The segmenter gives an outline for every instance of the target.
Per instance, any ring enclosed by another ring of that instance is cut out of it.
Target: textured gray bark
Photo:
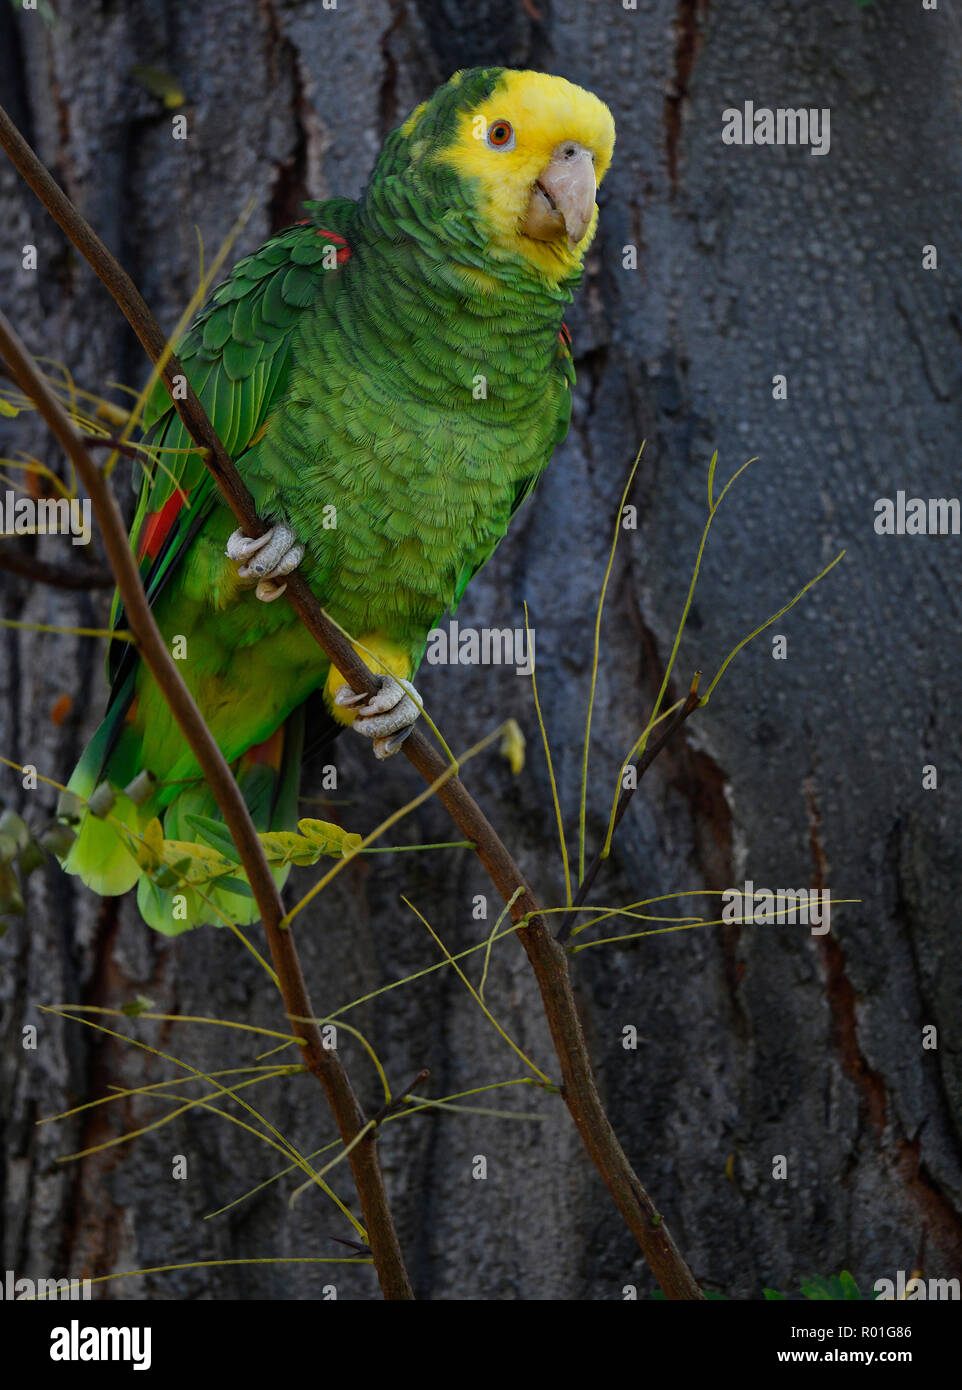
[[[618,762],[641,727],[668,655],[706,508],[706,463],[717,446],[721,480],[750,455],[760,455],[717,519],[678,672],[713,671],[730,648],[846,545],[846,561],[774,629],[788,637],[788,660],[773,661],[769,633],[740,656],[711,702],[651,772],[623,824],[594,900],[614,904],[683,888],[822,883],[862,905],[837,909],[827,938],[786,927],[710,928],[580,953],[573,962],[593,1057],[614,1123],[700,1280],[743,1299],[847,1266],[863,1284],[923,1262],[928,1275],[959,1275],[962,1262],[962,1078],[953,928],[957,917],[959,540],[874,535],[877,496],[955,496],[959,408],[960,28],[947,9],[817,0],[712,7],[697,0],[575,3],[480,0],[476,4],[222,0],[57,0],[58,21],[0,10],[2,100],[134,278],[170,328],[196,282],[196,223],[210,254],[251,194],[258,200],[238,255],[291,218],[301,197],[360,192],[383,134],[456,67],[491,61],[547,68],[593,89],[612,106],[619,137],[586,286],[570,316],[579,373],[573,430],[506,543],[466,595],[462,625],[518,626],[525,597],[538,632],[539,684],[569,826],[575,818],[592,615],[624,475],[642,437],[649,440],[635,489],[640,530],[624,533],[609,595],[594,728],[590,844],[598,843]],[[278,1155],[215,1116],[196,1112],[134,1142],[67,1166],[58,1157],[159,1117],[164,1107],[127,1101],[37,1129],[38,1116],[173,1073],[155,1057],[35,1010],[60,1001],[117,1007],[141,992],[163,1009],[279,1025],[276,997],[229,932],[205,929],[169,943],[142,926],[131,902],[103,903],[51,867],[32,877],[28,916],[1,941],[4,1269],[95,1275],[197,1259],[337,1255],[346,1223],[313,1192],[288,1209],[289,1178],[210,1223],[200,1218],[280,1167]],[[557,1099],[523,1087],[480,1098],[493,1107],[541,1114],[540,1124],[470,1115],[408,1119],[384,1131],[381,1155],[419,1298],[614,1298],[652,1284]],[[398,895],[405,892],[455,950],[479,939],[471,898],[490,886],[467,851],[374,858],[346,874],[306,912],[298,934],[315,1006],[323,1012],[434,962],[438,952]],[[80,384],[143,380],[143,360],[106,295],[5,164],[0,164],[4,307],[33,349],[66,361]],[[418,685],[456,749],[514,714],[529,736],[529,763],[518,780],[490,753],[466,777],[545,901],[561,902],[562,883],[546,776],[527,682],[492,668],[425,668]],[[100,643],[7,630],[0,638],[0,753],[64,779],[103,705]],[[354,1011],[399,1088],[427,1065],[434,1096],[520,1075],[518,1063],[446,970]],[[315,1297],[333,1281],[341,1297],[376,1297],[372,1270],[279,1266],[152,1275],[107,1286],[114,1298]],[[722,110],[750,99],[764,107],[831,107],[831,153],[722,145]],[[509,1030],[551,1075],[557,1070],[523,953],[509,940],[494,954],[488,997]],[[379,779],[367,754],[343,739],[336,750],[345,823],[364,830],[420,788],[403,760]],[[108,597],[40,588],[2,575],[4,617],[47,624],[102,624]],[[130,1032],[207,1070],[240,1064],[257,1049],[220,1030],[139,1023]],[[260,1097],[268,1116],[306,1150],[332,1137],[316,1086],[302,1077]],[[188,141],[171,140],[171,114],[129,74],[145,62],[175,74],[187,97]],[[423,807],[398,829],[408,841],[456,839],[439,807]],[[0,769],[0,796],[37,820],[51,799]],[[363,1050],[345,1037],[344,1053],[370,1107],[381,1102]],[[3,445],[55,454],[19,421]],[[59,727],[48,713],[64,691],[75,712]],[[23,244],[39,247],[39,272],[19,269]],[[170,1179],[172,1154],[188,1156],[188,1181]],[[938,246],[939,271],[922,271],[922,246]],[[938,766],[939,790],[922,791],[922,765]],[[772,375],[788,375],[788,401],[772,400]],[[43,540],[37,553],[63,562],[63,541]],[[20,1046],[25,1023],[39,1024],[38,1050]],[[638,245],[638,270],[621,268],[626,244]],[[788,1157],[788,1180],[772,1180],[775,1154]],[[938,1050],[922,1051],[921,1031],[937,1026]],[[476,1154],[488,1156],[488,1180],[471,1177]],[[643,1038],[635,1052],[621,1046],[627,1024]]]

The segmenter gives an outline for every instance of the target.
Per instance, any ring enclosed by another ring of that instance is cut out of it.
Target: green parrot
[[[429,636],[494,550],[568,429],[574,374],[564,318],[597,224],[596,189],[611,162],[615,123],[596,96],[560,78],[539,72],[478,68],[457,73],[387,138],[363,197],[305,204],[306,217],[242,260],[215,291],[177,349],[186,372],[270,529],[256,541],[241,534],[160,384],[145,409],[145,440],[164,451],[144,477],[130,538],[150,603],[190,690],[235,774],[259,831],[293,828],[307,722],[314,741],[330,738],[347,723],[372,740],[378,758],[394,754],[418,717],[419,701],[411,683]],[[219,814],[196,761],[135,648],[112,643],[108,710],[68,784],[80,808],[104,781],[117,791],[109,817],[82,810],[64,867],[100,894],[121,894],[138,882],[138,908],[151,926],[170,936],[218,917],[212,906],[242,925],[258,916],[246,885],[220,888],[209,898],[158,885],[131,848],[158,816],[167,841],[196,842],[193,817]],[[280,595],[297,565],[325,610],[346,630],[383,683],[371,700],[354,695]],[[147,769],[147,795],[124,792]],[[112,623],[122,628],[125,617],[115,597]]]

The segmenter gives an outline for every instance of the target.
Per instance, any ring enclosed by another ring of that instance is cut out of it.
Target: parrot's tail
[[[138,883],[137,903],[145,922],[165,935],[176,935],[205,923],[249,925],[260,916],[241,869],[230,875],[229,885],[192,887],[172,869],[158,871],[150,852],[149,824],[159,817],[165,841],[175,841],[196,849],[202,840],[193,817],[221,820],[216,801],[205,781],[191,782],[172,798],[151,791],[148,779],[138,778],[143,766],[140,734],[129,720],[134,698],[133,677],[113,697],[104,720],[92,738],[67,785],[71,797],[61,798],[60,816],[72,821],[77,837],[61,864],[68,873],[77,874],[87,886],[103,896],[121,895]],[[258,832],[295,829],[307,707],[302,705],[266,740],[250,748],[231,766]],[[284,885],[290,865],[271,870],[279,888]],[[107,782],[114,796],[102,798],[98,789]],[[211,847],[201,843],[201,853]]]

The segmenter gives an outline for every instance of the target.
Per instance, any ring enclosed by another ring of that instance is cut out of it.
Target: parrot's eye
[[[487,142],[490,147],[498,149],[513,149],[515,145],[515,138],[513,128],[509,122],[499,118],[489,126],[487,133]]]

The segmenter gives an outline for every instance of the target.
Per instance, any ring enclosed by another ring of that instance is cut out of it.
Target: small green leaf
[[[0,864],[0,914],[23,915],[25,908],[18,880],[12,869],[7,864]]]
[[[149,871],[162,865],[165,844],[162,825],[158,817],[154,817],[143,830],[141,841],[137,846],[136,855],[138,864],[144,869]]]
[[[30,835],[26,825],[20,816],[10,810],[4,810],[0,815],[0,843],[9,842],[13,846],[11,854],[7,855],[0,848],[0,857],[9,858],[18,853],[26,847],[30,839]]]
[[[59,822],[54,822],[40,837],[40,845],[58,858],[63,859],[69,854],[77,837],[75,832],[66,824]]]
[[[131,1018],[136,1017],[145,1012],[154,1008],[154,1001],[139,993],[134,1000],[128,1002],[122,1006],[121,1012],[126,1016]]]
[[[854,1278],[849,1271],[842,1270],[839,1275],[830,1277],[814,1276],[801,1286],[802,1296],[809,1301],[871,1301],[862,1294]]]
[[[131,70],[131,76],[146,90],[163,101],[165,107],[172,109],[184,105],[186,98],[180,85],[172,75],[164,70],[151,65],[136,65]]]
[[[513,775],[518,776],[524,768],[526,741],[520,726],[515,719],[511,718],[506,722],[506,726],[499,745],[499,754],[507,759]]]
[[[348,832],[336,824],[309,818],[298,821],[298,829],[312,844],[316,845],[321,853],[334,855],[345,854],[357,849],[362,842],[362,837],[356,833]]]
[[[216,887],[219,889],[224,889],[234,894],[249,898],[253,898],[253,892],[246,880],[241,879],[234,877],[225,877],[217,880]]]
[[[302,866],[315,864],[322,850],[304,836],[289,831],[261,832],[258,837],[269,862],[282,864],[289,863]]]
[[[843,1269],[838,1276],[838,1282],[842,1290],[842,1298],[849,1300],[857,1300],[861,1301],[863,1297],[858,1285],[851,1273]]]
[[[45,857],[42,847],[36,840],[31,838],[25,847],[20,851],[18,859],[21,875],[24,879],[45,863]]]
[[[236,863],[240,862],[238,853],[230,834],[223,822],[207,817],[196,814],[187,814],[186,819],[204,841],[231,859]]]

